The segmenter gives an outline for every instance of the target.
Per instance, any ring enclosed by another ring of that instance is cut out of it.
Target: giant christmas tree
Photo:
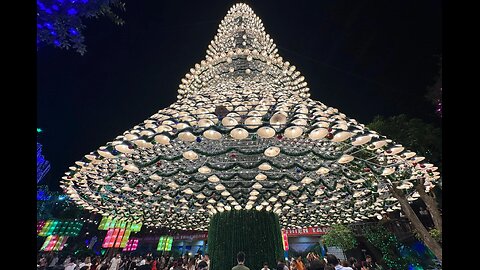
[[[210,219],[226,211],[257,211],[266,215],[276,215],[281,226],[286,228],[362,221],[400,208],[400,204],[388,189],[393,186],[402,192],[409,201],[417,200],[418,195],[413,187],[420,177],[424,179],[428,191],[440,176],[433,164],[423,163],[424,158],[359,123],[336,109],[311,99],[305,79],[296,68],[280,56],[273,41],[265,31],[262,22],[246,4],[235,4],[221,22],[216,36],[208,47],[206,58],[189,70],[179,85],[177,101],[84,157],[73,165],[63,178],[62,185],[65,192],[79,205],[88,210],[130,221],[139,221],[148,226],[201,230],[208,228]],[[230,242],[216,237],[208,246],[231,244],[237,237],[229,235]],[[237,218],[234,225],[241,229],[244,218]],[[225,257],[233,257],[238,250],[233,250]],[[232,218],[249,216],[231,214]],[[276,241],[276,237],[269,237],[269,241]],[[251,265],[258,268],[262,265]]]

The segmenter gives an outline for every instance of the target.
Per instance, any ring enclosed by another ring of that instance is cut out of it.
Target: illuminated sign
[[[296,236],[300,236],[319,235],[323,235],[327,233],[330,228],[331,227],[309,227],[305,228],[293,229],[289,229],[281,230],[285,232],[288,237]]]

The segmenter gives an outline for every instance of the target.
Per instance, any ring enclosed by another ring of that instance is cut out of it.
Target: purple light
[[[76,15],[77,13],[76,9],[72,8],[71,8],[67,11],[68,15]]]
[[[42,145],[38,143],[37,144],[37,183],[41,181],[46,174],[50,169],[50,165],[48,161],[46,160],[45,159],[41,152],[42,150]]]

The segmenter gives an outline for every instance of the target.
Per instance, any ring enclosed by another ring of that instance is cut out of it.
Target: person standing
[[[204,260],[207,264],[208,268],[207,266],[207,270],[211,269],[210,268],[210,263],[209,254],[205,254],[204,256]]]
[[[65,265],[64,270],[74,270],[77,266],[74,261],[70,261],[64,265],[64,267]]]
[[[110,263],[110,267],[109,270],[118,270],[121,262],[121,259],[120,254],[116,254],[116,256],[115,257],[111,259]]]
[[[366,260],[361,262],[361,270],[372,270],[374,269],[374,265],[372,261],[372,257],[370,255],[366,255]]]
[[[344,260],[342,260],[340,264],[342,266],[341,270],[353,270],[352,265],[348,262],[350,261]]]
[[[195,270],[195,258],[193,257],[191,258],[190,258],[186,268],[188,270]]]
[[[342,267],[343,266],[339,265],[339,261],[337,257],[335,255],[331,254],[327,254],[326,260],[327,258],[327,263],[335,268],[335,270],[338,270],[342,268]]]
[[[146,259],[141,256],[140,257],[140,263],[139,261],[138,266],[140,266],[145,265],[146,261]]]
[[[265,262],[264,261],[263,268],[260,269],[263,270],[270,270],[269,266],[268,268],[268,264],[269,263]]]
[[[157,265],[158,261],[156,257],[155,259],[152,260],[151,265],[151,270],[157,270]]]
[[[238,264],[231,269],[233,270],[250,270],[249,268],[244,265],[245,259],[245,253],[241,251],[237,255],[237,260]]]
[[[55,254],[47,268],[48,269],[54,269],[56,266],[59,259],[57,254]]]
[[[152,257],[148,256],[147,256],[145,260],[145,264],[141,265],[142,266],[137,267],[137,270],[151,270],[152,268],[151,264],[152,262]]]
[[[280,259],[277,261],[277,265],[276,269],[279,270],[289,270],[289,268],[286,264],[282,259]]]
[[[199,262],[197,266],[197,270],[207,270],[208,268],[208,266],[206,262],[202,260],[202,261]]]
[[[79,268],[81,268],[85,266],[89,267],[87,268],[89,269],[91,265],[91,257],[89,256],[87,256],[84,261],[85,262],[81,262],[79,265]]]
[[[296,260],[296,265],[297,270],[305,270],[305,266],[302,260],[301,256],[299,256]]]

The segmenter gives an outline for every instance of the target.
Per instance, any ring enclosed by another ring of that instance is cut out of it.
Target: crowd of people
[[[286,264],[280,261],[279,261],[276,269],[279,270],[382,270],[381,266],[380,266],[373,262],[371,256],[366,255],[366,261],[359,261],[355,258],[351,257],[347,260],[339,260],[336,256],[332,254],[327,254],[322,260],[317,254],[310,252],[306,257],[306,261],[302,260],[302,257],[293,258]]]
[[[38,258],[37,266],[37,270],[209,270],[210,266],[210,259],[207,253],[204,255],[198,254],[192,257],[185,255],[175,260],[173,256],[167,255],[153,257],[151,253],[144,256],[130,256],[117,254],[113,256],[98,256],[92,257],[88,256],[84,258],[68,256],[64,257],[50,254],[44,254]],[[264,263],[260,270],[364,270],[381,270],[379,266],[373,263],[371,257],[367,255],[365,261],[358,261],[352,257],[347,260],[340,260],[334,255],[328,254],[323,259],[314,253],[309,253],[304,261],[301,256],[287,261],[279,259],[275,268],[270,269],[268,263]],[[244,252],[238,252],[237,257],[238,265],[231,270],[250,270],[245,264],[246,259]]]
[[[371,256],[367,255],[365,261],[357,261],[353,256],[347,260],[339,260],[334,254],[328,254],[323,259],[316,254],[311,252],[306,256],[306,260],[302,260],[302,257],[293,258],[289,261],[284,261],[280,259],[277,262],[276,270],[382,270],[381,266],[373,263]],[[251,270],[245,266],[245,254],[241,251],[237,256],[238,265],[232,268],[232,270]],[[260,270],[271,270],[266,262],[265,262]]]
[[[208,270],[210,262],[208,254],[203,256],[199,254],[192,257],[185,255],[182,257],[175,260],[173,256],[167,255],[154,257],[151,253],[144,256],[130,256],[117,254],[114,256],[94,256],[96,257],[87,256],[83,258],[70,256],[63,257],[56,254],[42,254],[37,260],[37,270]]]

